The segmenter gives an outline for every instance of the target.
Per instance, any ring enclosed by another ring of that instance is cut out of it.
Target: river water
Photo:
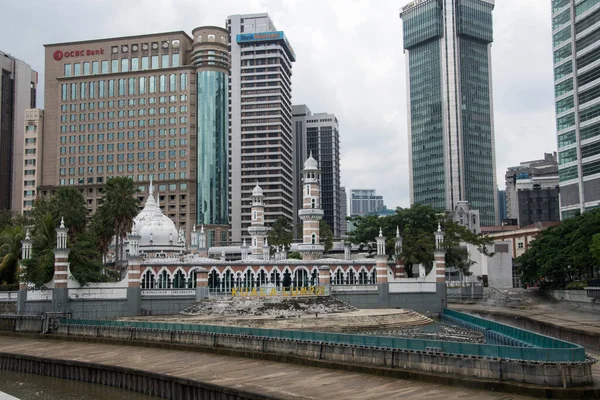
[[[30,374],[14,372],[2,370],[0,373],[0,400],[3,399],[2,392],[22,400],[135,400],[158,400],[158,397],[149,396],[132,391],[97,384]]]

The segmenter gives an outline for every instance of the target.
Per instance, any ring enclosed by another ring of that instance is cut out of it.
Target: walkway
[[[479,399],[526,399],[526,397],[405,380],[389,379],[363,374],[352,373],[266,361],[223,356],[194,352],[79,342],[75,341],[42,340],[0,336],[0,348],[3,352],[62,360],[70,360],[117,366],[180,377],[286,399],[431,399],[456,400]]]
[[[539,322],[541,324],[547,324],[552,325],[559,329],[579,331],[592,335],[600,336],[600,314],[592,312],[573,310],[558,307],[554,304],[537,304],[523,309],[517,308],[487,306],[483,304],[458,304],[449,304],[449,308],[458,311],[469,313],[482,313],[485,318],[485,314],[496,314],[504,316],[511,316],[524,318]],[[595,385],[600,385],[600,362],[592,365],[592,373]],[[600,360],[600,351],[596,348],[592,349],[586,348],[586,352]]]

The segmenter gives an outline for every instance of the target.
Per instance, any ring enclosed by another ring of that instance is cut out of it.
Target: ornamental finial
[[[379,233],[379,237],[383,237],[382,232],[382,228],[380,227]]]
[[[61,228],[65,228],[64,219],[64,217],[61,217],[60,229]]]

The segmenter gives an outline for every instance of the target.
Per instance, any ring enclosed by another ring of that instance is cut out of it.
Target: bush
[[[0,284],[0,292],[7,291],[18,291],[19,289],[19,283],[14,283],[12,284]]]
[[[583,289],[587,286],[585,282],[576,281],[568,284],[566,288],[568,290],[585,290]]]

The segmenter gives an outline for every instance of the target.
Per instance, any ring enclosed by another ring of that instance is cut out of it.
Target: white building
[[[240,243],[243,237],[248,238],[247,229],[251,221],[249,198],[256,183],[260,181],[268,202],[265,206],[265,222],[269,227],[278,217],[282,216],[295,221],[294,208],[292,153],[292,118],[291,87],[292,63],[297,58],[283,31],[277,31],[268,14],[264,14],[234,15],[228,17],[227,25],[231,38],[230,111],[230,207],[231,240]]]

